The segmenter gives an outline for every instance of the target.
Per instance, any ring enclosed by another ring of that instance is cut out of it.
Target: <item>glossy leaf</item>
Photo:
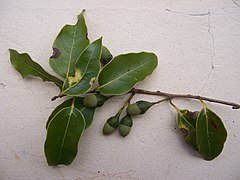
[[[9,49],[10,53],[10,59],[11,63],[13,66],[22,76],[24,78],[27,76],[32,76],[39,77],[44,81],[49,81],[55,83],[61,90],[63,82],[59,79],[51,75],[42,68],[39,64],[32,60],[30,56],[26,53],[19,54],[16,50],[12,49]]]
[[[74,107],[78,109],[82,114],[84,116],[86,127],[85,125],[85,129],[89,127],[91,124],[92,123],[95,112],[95,108],[88,108],[83,105],[83,98],[81,97],[77,97],[75,98],[71,98],[65,101],[61,104],[55,108],[49,117],[47,122],[46,125],[46,130],[48,126],[48,125],[51,120],[58,112],[67,107],[71,107],[72,105],[73,100],[75,99],[74,103]]]
[[[203,108],[199,114],[197,119],[196,132],[197,141],[199,149],[199,153],[207,160],[211,160],[215,158],[222,152],[227,136],[227,132],[222,121],[219,116],[205,106],[207,105],[205,105],[202,101],[203,105]]]
[[[59,33],[54,42],[52,47],[53,49],[53,55],[50,57],[49,62],[50,65],[55,72],[62,77],[65,78],[69,76],[73,76],[74,74],[74,67],[77,60],[80,56],[84,49],[88,46],[89,42],[89,40],[87,36],[87,29],[83,15],[83,11],[78,17],[78,22],[74,25],[65,25]]]
[[[84,131],[85,127],[85,122],[84,118],[82,114],[78,109],[74,107],[74,102],[72,102],[72,106],[61,109],[50,121],[48,125],[47,131],[47,135],[44,148],[45,148],[45,155],[47,159],[47,161],[50,166],[62,164],[67,165],[71,164],[75,157],[77,153],[79,140]]]
[[[151,74],[158,64],[156,55],[152,53],[144,52],[140,52],[142,53],[132,53],[120,55],[113,58],[102,70],[99,76],[99,91],[104,94],[119,95],[126,93],[133,88],[135,84],[143,80],[149,75]]]
[[[178,114],[176,119],[178,127],[182,132],[183,132],[185,137],[184,138],[186,142],[190,145],[196,150],[198,150],[198,147],[196,139],[196,124],[197,116],[199,112],[189,112],[191,111],[184,109],[186,110],[179,110],[179,109],[177,110]]]
[[[71,96],[75,96],[87,92],[92,86],[99,73],[100,69],[100,60],[102,48],[102,38],[100,38],[89,45],[83,52],[77,61],[75,67],[75,74],[76,75],[67,77],[67,78],[64,83],[63,90],[62,94],[66,94]]]

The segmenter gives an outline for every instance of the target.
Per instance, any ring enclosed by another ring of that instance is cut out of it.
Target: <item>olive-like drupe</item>
[[[137,101],[136,103],[130,104],[127,108],[127,113],[129,116],[143,114],[152,106],[154,105],[154,103],[145,101]]]
[[[104,125],[103,130],[103,134],[107,135],[110,134],[118,127],[119,123],[119,117],[117,114],[116,116],[110,117],[106,122]]]
[[[126,116],[123,117],[120,122],[119,127],[119,132],[122,137],[124,137],[128,135],[130,131],[133,124],[133,122],[131,116],[126,115]]]
[[[100,94],[92,94],[85,96],[83,100],[83,105],[86,107],[90,108],[101,107],[107,99],[108,99],[112,96],[104,96]]]
[[[91,108],[93,108],[97,106],[97,102],[98,102],[97,98],[95,94],[89,94],[91,95],[86,95],[88,96],[84,97],[83,101],[83,105],[86,107]]]

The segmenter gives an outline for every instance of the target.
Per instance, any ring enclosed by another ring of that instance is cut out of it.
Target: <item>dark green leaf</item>
[[[185,137],[184,137],[186,142],[190,145],[196,150],[198,150],[198,147],[196,139],[196,124],[197,116],[199,112],[191,112],[185,109],[186,110],[179,110],[179,109],[177,110],[178,114],[176,119],[178,127],[183,132]]]
[[[151,74],[156,67],[158,62],[157,63],[157,58],[155,54],[151,53],[143,52],[139,53],[132,53],[120,55],[115,57],[104,67],[99,76],[99,91],[104,94],[119,95],[126,93],[133,88],[134,85],[140,81],[144,80],[147,76]]]
[[[202,101],[203,105],[203,108],[199,114],[197,119],[196,132],[197,141],[199,149],[199,153],[207,160],[211,160],[215,158],[222,152],[227,136],[227,132],[221,119],[214,112],[207,108],[205,104]]]
[[[81,97],[76,97],[74,103],[74,107],[78,109],[82,114],[84,116],[85,122],[86,124],[85,129],[89,127],[91,124],[92,123],[95,111],[95,108],[88,108],[83,105],[83,98]],[[64,108],[73,106],[72,105],[72,101],[73,103],[74,98],[71,98],[65,101],[54,109],[54,110],[49,117],[47,122],[46,125],[46,130],[47,128],[49,123],[54,116],[60,111]]]
[[[107,47],[103,46],[102,48],[102,52],[100,60],[102,67],[106,65],[106,64],[110,62],[113,57],[113,56],[110,52]]]
[[[87,35],[87,29],[83,15],[83,11],[78,17],[78,22],[74,25],[65,25],[59,33],[53,44],[52,49],[53,47],[53,55],[50,57],[49,62],[50,65],[55,72],[62,77],[65,78],[69,76],[73,76],[74,74],[74,67],[77,60],[80,56],[84,49],[88,46],[89,42]]]
[[[32,60],[30,56],[26,53],[19,54],[16,50],[10,49],[9,48],[10,54],[10,60],[13,66],[22,76],[24,78],[27,76],[31,75],[32,76],[39,77],[44,81],[49,81],[55,83],[61,90],[63,82],[57,78],[51,75],[47,72],[37,63]]]
[[[95,108],[88,108],[83,105],[83,98],[81,97],[77,97],[75,101],[75,107],[82,112],[83,115],[85,119],[86,124],[85,129],[89,127],[91,124],[93,120],[95,112]]]
[[[75,67],[75,72],[74,76],[71,76],[67,77],[64,83],[63,90],[62,94],[66,94],[71,96],[75,96],[87,92],[92,86],[99,73],[100,69],[100,59],[102,48],[102,38],[100,38],[89,45],[83,52],[77,61]]]
[[[71,107],[67,107],[60,110],[50,121],[48,125],[47,131],[47,135],[44,148],[45,148],[45,153],[47,160],[48,164],[52,166],[62,164],[67,165],[71,164],[75,157],[77,153],[79,140],[84,131],[85,127],[85,122],[84,118],[82,114],[78,109],[74,107],[74,100]]]

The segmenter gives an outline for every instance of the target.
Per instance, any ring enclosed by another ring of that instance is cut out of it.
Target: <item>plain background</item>
[[[114,98],[98,109],[92,126],[86,131],[81,140],[77,157],[70,166],[50,167],[46,163],[43,147],[46,133],[45,128],[46,120],[53,109],[65,99],[59,99],[53,102],[49,101],[53,96],[58,94],[58,88],[51,83],[44,83],[38,78],[28,78],[23,80],[10,64],[8,48],[14,48],[21,52],[28,52],[32,58],[53,74],[48,64],[48,59],[52,53],[51,46],[59,30],[66,24],[74,24],[77,16],[84,7],[86,11],[85,16],[91,41],[103,35],[103,42],[111,51],[115,55],[130,52],[148,51],[155,52],[159,59],[159,65],[152,75],[145,81],[137,85],[137,87],[152,90],[159,90],[176,93],[186,93],[197,94],[240,103],[239,89],[240,88],[240,0],[234,0],[123,0],[119,1],[109,0],[80,0],[70,1],[64,0],[52,1],[48,0],[36,1],[27,0],[19,1],[1,1],[0,2],[0,114],[0,180],[31,180],[35,179],[66,180],[89,179],[100,180],[111,180],[126,179],[130,180],[187,179],[199,179],[236,180],[240,178],[240,110],[231,110],[231,107],[212,103],[206,104],[220,115],[228,131],[228,137],[222,154],[212,162],[205,161],[184,142],[182,133],[176,129],[175,119],[176,113],[168,103],[164,103],[151,109],[143,116],[134,118],[134,125],[130,134],[125,138],[121,138],[117,132],[110,136],[106,137],[101,134],[102,127],[108,117],[112,116],[122,105],[127,97],[123,96]],[[181,108],[188,108],[192,110],[201,110],[201,105],[198,101],[176,100],[174,102]],[[154,97],[138,95],[132,100],[158,100]]]

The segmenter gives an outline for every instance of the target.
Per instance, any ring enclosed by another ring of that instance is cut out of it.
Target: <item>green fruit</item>
[[[141,114],[141,110],[136,103],[132,104],[127,107],[127,114],[131,116],[132,115],[137,115]]]
[[[132,104],[130,104],[127,108],[127,113],[129,116],[143,114],[152,106],[155,104],[150,102],[144,101],[137,101],[136,103]]]
[[[110,63],[110,61],[113,57],[109,50],[104,46],[102,48],[102,54],[100,60],[100,61],[102,65],[103,66],[105,66],[109,61]]]
[[[128,135],[130,131],[133,124],[132,119],[130,116],[127,115],[121,119],[119,126],[119,132],[122,137],[124,137]]]
[[[103,129],[103,133],[104,135],[108,135],[112,133],[115,129],[116,128],[114,128],[111,126],[109,126],[111,125],[106,122],[104,125]]]
[[[106,100],[110,98],[110,96],[108,97],[104,96],[100,94],[92,94],[85,96],[83,100],[83,105],[86,107],[90,108],[101,107],[104,103]]]
[[[105,124],[103,128],[103,134],[107,135],[110,134],[118,127],[119,123],[119,116],[115,115],[117,116],[110,117]]]
[[[83,102],[83,104],[85,107],[92,108],[96,107],[98,102],[97,98],[95,94],[90,94],[92,95],[86,95],[88,96],[84,97]]]
[[[119,131],[121,136],[124,137],[128,135],[131,129],[131,127],[124,125],[120,124],[119,127]]]

